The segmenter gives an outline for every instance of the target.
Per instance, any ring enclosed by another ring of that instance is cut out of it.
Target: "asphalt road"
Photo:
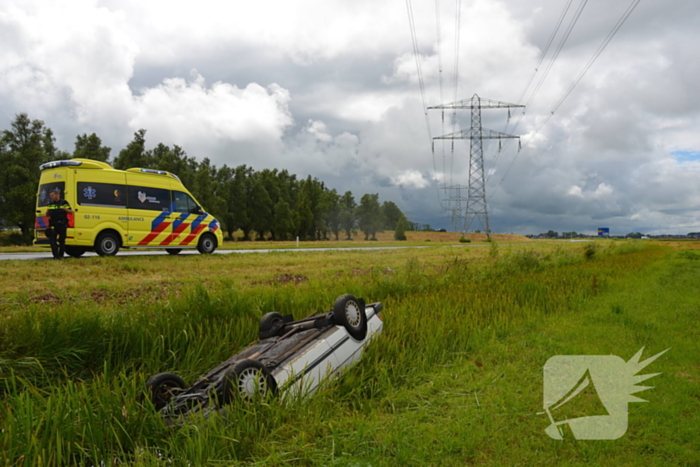
[[[235,250],[216,250],[213,254],[238,254],[259,253],[282,252],[303,252],[336,251],[367,250],[390,250],[416,248],[428,248],[428,246],[400,246],[398,247],[367,247],[323,248],[296,248],[274,249],[257,249]],[[21,253],[0,253],[0,261],[7,260],[48,260],[53,259],[50,250],[43,252]],[[126,250],[121,250],[116,256],[150,256],[155,255],[168,256],[169,254],[163,250],[154,251]],[[195,248],[182,251],[179,255],[195,255],[199,254]],[[80,258],[86,258],[99,256],[95,252],[87,252]]]
[[[429,246],[395,246],[373,247],[301,248],[265,249],[223,250],[216,250],[214,254],[240,254],[259,253],[282,252],[304,252],[337,251],[374,250],[424,249],[438,245],[431,245]],[[0,261],[7,260],[48,260],[52,259],[51,253],[49,249],[45,251],[28,253],[0,253]],[[155,250],[151,251],[137,250],[121,250],[117,256],[143,256],[160,255],[165,256],[169,254],[163,250]],[[484,247],[490,245],[487,243],[475,243],[469,244],[450,245],[453,247]],[[196,249],[185,249],[179,255],[188,255],[199,254]],[[97,253],[87,252],[81,258],[97,257]],[[515,242],[513,243],[499,243],[499,245],[526,244],[523,242]],[[568,240],[571,242],[585,242],[591,240]]]

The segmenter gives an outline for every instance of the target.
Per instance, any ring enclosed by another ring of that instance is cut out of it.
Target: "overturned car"
[[[230,403],[236,398],[249,400],[259,395],[291,391],[299,393],[313,393],[324,379],[335,377],[346,367],[359,359],[366,344],[382,331],[381,302],[365,304],[364,300],[350,295],[342,295],[336,299],[332,310],[295,321],[291,315],[284,316],[276,312],[267,313],[260,320],[258,341],[202,376],[189,387],[180,377],[172,373],[160,373],[150,378],[146,384],[153,404],[169,421],[197,410],[216,410]]]

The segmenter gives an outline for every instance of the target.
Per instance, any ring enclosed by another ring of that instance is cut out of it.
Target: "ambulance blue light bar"
[[[142,168],[140,172],[149,173],[164,175],[168,175],[168,172],[164,171],[156,170],[152,169],[148,169]]]
[[[179,177],[178,177],[174,174],[164,171],[152,169],[147,169],[143,168],[139,170],[145,173],[149,173],[163,175],[169,175],[180,181]]]
[[[54,161],[43,164],[39,167],[41,171],[62,166],[78,166],[82,165],[82,161],[64,160]]]

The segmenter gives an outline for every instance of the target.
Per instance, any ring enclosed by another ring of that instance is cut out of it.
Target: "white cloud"
[[[413,170],[407,170],[394,177],[391,177],[391,180],[394,185],[398,185],[404,187],[425,188],[430,184],[423,176],[419,171]]]
[[[324,143],[328,143],[333,140],[332,136],[328,133],[328,129],[325,123],[321,121],[316,121],[309,119],[308,125],[305,129],[308,133],[312,135],[319,141]]]
[[[76,134],[96,132],[117,153],[140,127],[147,129],[147,144],[178,144],[196,158],[209,157],[216,163],[284,168],[301,176],[309,174],[336,183],[339,190],[378,192],[396,201],[417,220],[435,223],[443,214],[435,197],[425,195],[439,183],[467,184],[470,143],[457,140],[454,153],[439,141],[433,154],[429,137],[469,126],[469,112],[447,113],[444,126],[438,112],[430,111],[427,130],[404,3],[363,0],[236,2],[205,0],[194,4],[161,0],[78,0],[49,2],[0,0],[0,117],[6,128],[15,113],[26,112],[55,130],[60,148],[70,150]],[[549,112],[622,13],[626,5],[590,2],[525,117],[513,128],[519,113],[515,110],[508,130],[522,135],[523,151],[510,142],[496,162],[494,146],[486,146],[487,193],[492,224],[509,232],[514,225],[543,230],[594,230],[600,221],[623,230],[700,230],[698,162],[670,157],[671,151],[699,151],[700,61],[696,61],[700,4],[689,0],[641,3],[579,85],[554,115]],[[521,96],[563,5],[555,0],[462,2],[458,100],[478,95],[511,102]],[[441,8],[441,74],[436,37],[435,3],[412,2],[428,106],[453,99],[454,8]],[[503,131],[506,111],[490,110],[482,113],[483,126]]]
[[[65,3],[27,2],[19,6],[11,2],[0,2],[0,29],[10,32],[0,35],[0,95],[6,96],[18,110],[30,112],[34,116],[45,118],[58,112],[71,114],[79,124],[97,124],[111,125],[123,120],[128,114],[130,93],[127,82],[133,71],[133,64],[140,48],[123,30],[124,16],[96,6],[94,1],[77,0]]]
[[[574,185],[568,190],[567,194],[574,197],[583,198],[583,195],[582,190],[580,186]]]
[[[147,128],[157,140],[172,141],[184,146],[197,145],[199,141],[225,142],[230,141],[253,141],[262,139],[279,140],[287,127],[294,122],[288,108],[290,96],[288,91],[275,84],[269,85],[266,89],[254,82],[241,89],[231,84],[218,82],[207,88],[202,76],[193,71],[193,80],[189,82],[181,78],[168,78],[158,87],[144,89],[141,95],[134,97],[134,114],[129,124],[132,129]]]
[[[602,199],[610,197],[613,193],[613,188],[609,185],[605,183],[600,183],[592,195],[594,199]]]
[[[128,85],[142,49],[127,32],[125,13],[97,6],[95,1],[77,0],[69,3],[31,4],[22,8],[6,2],[0,3],[0,25],[6,30],[12,30],[12,35],[0,35],[0,96],[10,101],[17,112],[27,112],[31,117],[44,119],[52,126],[52,117],[67,114],[76,134],[95,131],[109,142],[125,144],[136,129],[147,128],[149,137],[170,144],[178,144],[201,154],[228,141],[261,141],[263,145],[280,141],[283,133],[294,121],[289,110],[290,93],[274,82],[265,87],[252,82],[241,88],[232,83],[216,82],[207,87],[203,76],[192,70],[190,82],[180,77],[166,77],[157,85],[141,89],[135,94]]]

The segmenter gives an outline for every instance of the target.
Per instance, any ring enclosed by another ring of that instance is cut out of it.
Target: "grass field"
[[[142,466],[297,465],[390,466],[403,465],[700,465],[700,287],[700,243],[607,242],[580,244],[498,244],[458,248],[432,240],[426,249],[196,256],[158,256],[69,259],[63,262],[23,261],[0,263],[0,392],[0,465],[137,465]],[[300,317],[331,306],[335,297],[346,292],[384,303],[384,331],[357,366],[310,398],[231,406],[225,415],[193,420],[182,428],[168,428],[143,398],[145,380],[157,371],[174,371],[190,381],[255,340],[259,316],[272,309]],[[644,358],[671,348],[643,373],[663,373],[647,383],[656,388],[637,394],[650,403],[630,403],[628,432],[616,441],[551,440],[544,432],[549,422],[542,412],[543,364],[554,355],[618,355],[627,361],[643,346]]]
[[[400,242],[394,240],[394,231],[386,231],[377,233],[375,241],[364,241],[364,235],[360,233],[353,236],[353,240],[346,240],[345,235],[341,235],[338,240],[299,241],[299,248],[347,248],[370,247],[395,245],[408,246],[427,245],[427,242],[435,242],[445,244],[460,244],[459,240],[462,234],[450,232],[406,232],[407,240]],[[234,234],[234,240],[226,239],[219,249],[282,249],[297,248],[297,241],[241,241],[243,233],[239,231]],[[7,232],[0,232],[0,253],[45,252],[50,255],[50,248],[41,246],[23,246],[9,245],[7,239]],[[521,235],[507,234],[493,234],[492,238],[498,242],[537,242]],[[469,233],[466,237],[471,242],[483,242],[487,240],[486,234]]]

